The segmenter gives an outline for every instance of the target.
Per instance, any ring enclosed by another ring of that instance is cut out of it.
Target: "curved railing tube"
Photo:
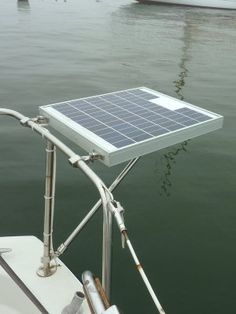
[[[101,198],[103,209],[103,217],[104,215],[103,224],[103,239],[102,280],[103,287],[109,297],[110,292],[111,270],[111,243],[112,215],[107,208],[107,204],[113,200],[113,196],[109,190],[103,182],[88,166],[79,155],[78,155],[66,145],[52,134],[51,135],[50,131],[37,123],[37,118],[33,119],[27,117],[16,111],[4,108],[0,108],[0,115],[7,115],[17,119],[23,126],[30,127],[34,131],[39,134],[45,139],[50,141],[52,143],[62,152],[69,158],[69,162],[75,167],[81,169],[84,174],[91,180],[98,190]]]
[[[65,251],[69,246],[72,242],[79,234],[83,229],[89,221],[101,206],[101,199],[99,199],[96,203],[77,226],[64,242],[60,244],[55,253],[57,257],[58,257],[65,252]],[[121,182],[124,178],[135,165],[139,159],[141,157],[138,157],[131,160],[120,173],[117,177],[109,187],[109,191],[113,192],[113,191]]]
[[[53,135],[46,129],[38,124],[37,119],[31,119],[13,110],[3,109],[0,108],[0,115],[9,115],[19,120],[22,125],[30,127],[34,131],[41,135],[49,143],[55,146],[65,154],[69,158],[69,162],[75,167],[77,167],[83,171],[87,175],[97,188],[100,194],[103,210],[103,253],[102,276],[102,286],[109,300],[110,294],[111,266],[111,251],[112,229],[112,214],[115,218],[123,239],[125,241],[138,270],[149,293],[160,314],[165,314],[165,313],[138,259],[133,247],[128,237],[127,230],[124,223],[123,214],[123,209],[121,205],[113,199],[113,195],[98,176],[91,170],[79,155],[78,155]],[[83,275],[83,281],[86,282],[86,279],[92,278],[91,273],[87,272]],[[48,237],[49,233],[47,229],[48,234],[45,236],[46,244],[50,244],[51,248],[53,248],[52,242],[51,245]],[[48,213],[53,211],[53,200],[48,207]],[[104,312],[114,313],[111,307]],[[54,194],[53,188],[49,194],[49,198]],[[51,227],[52,227],[52,220],[48,219]],[[122,179],[123,174],[122,173],[118,180]],[[112,186],[116,186],[115,182]],[[49,175],[53,178],[52,174]],[[129,167],[127,169],[128,172]]]

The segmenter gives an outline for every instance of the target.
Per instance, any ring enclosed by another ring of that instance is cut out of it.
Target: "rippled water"
[[[93,0],[81,1],[75,0],[61,1],[45,0],[19,1],[7,0],[0,3],[0,105],[21,111],[28,116],[36,115],[38,105],[139,86],[146,86],[187,101],[224,115],[225,120],[223,129],[180,145],[145,156],[117,190],[114,195],[126,209],[126,222],[135,248],[167,313],[184,314],[203,314],[236,313],[236,252],[235,248],[236,230],[235,192],[236,188],[235,90],[236,82],[236,20],[234,11],[215,10],[172,6],[139,4],[130,0]],[[44,155],[40,139],[8,118],[1,118],[0,139],[0,176],[1,208],[0,235],[32,234],[42,237],[43,206],[43,181]],[[55,230],[55,243],[59,245],[98,197],[92,185],[81,173],[70,168],[64,157],[59,154]],[[115,226],[113,252],[113,301],[126,313],[146,314],[157,313],[137,273],[127,250],[122,250],[118,232]],[[78,276],[87,268],[100,275],[101,261],[101,240],[102,218],[99,212],[65,254],[64,260]],[[93,164],[93,168],[109,184],[122,167],[122,165],[109,169],[100,164]]]

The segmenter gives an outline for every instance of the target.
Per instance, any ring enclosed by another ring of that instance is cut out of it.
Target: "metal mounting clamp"
[[[68,159],[70,164],[74,167],[76,167],[77,163],[81,160],[83,159],[78,155],[74,155]]]
[[[124,209],[119,202],[115,201],[111,201],[113,202],[108,203],[108,208],[110,209],[114,216],[116,220],[121,233],[128,229],[125,227],[124,220]]]
[[[48,125],[49,119],[43,116],[38,116],[34,118],[24,117],[24,118],[20,120],[21,125],[26,126],[28,126],[28,122],[31,121],[38,124],[42,126],[44,126]]]
[[[31,121],[31,118],[25,117],[24,118],[20,120],[20,124],[23,126],[29,126],[27,125],[28,121]]]

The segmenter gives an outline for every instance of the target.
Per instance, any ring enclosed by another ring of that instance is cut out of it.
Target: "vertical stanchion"
[[[54,254],[53,249],[53,243],[52,238],[53,228],[54,206],[55,191],[56,169],[56,147],[51,141],[47,140],[46,147],[46,163],[45,186],[45,197],[44,195],[45,200],[44,223],[44,231],[43,235],[44,249],[42,260],[42,266],[38,269],[37,273],[39,276],[46,277],[52,275],[56,270],[56,265],[52,265],[51,260]]]
[[[111,260],[112,240],[112,214],[108,208],[104,208],[103,211],[103,242],[102,263],[102,285],[108,298],[109,300],[110,298],[111,282]]]

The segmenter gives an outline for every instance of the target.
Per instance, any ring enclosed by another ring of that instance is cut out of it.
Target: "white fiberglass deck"
[[[130,89],[101,95],[72,100],[40,107],[41,114],[49,118],[49,124],[90,153],[96,153],[100,155],[104,164],[111,166],[161,149],[195,137],[215,130],[222,127],[223,117],[207,110],[192,105],[148,88],[144,87]]]
[[[40,261],[43,251],[43,246],[41,241],[32,236],[22,236],[20,237],[0,237],[0,248],[12,248],[11,252],[3,254],[4,259],[50,314],[60,314],[63,308],[70,303],[76,291],[82,291],[82,285],[78,280],[63,263],[59,259],[60,265],[53,276],[44,278],[39,277],[36,273],[36,271],[40,265]],[[0,267],[0,314],[39,314],[40,312],[30,300],[25,295],[5,271]],[[90,313],[86,301],[84,301],[81,311],[81,314],[86,314]]]

